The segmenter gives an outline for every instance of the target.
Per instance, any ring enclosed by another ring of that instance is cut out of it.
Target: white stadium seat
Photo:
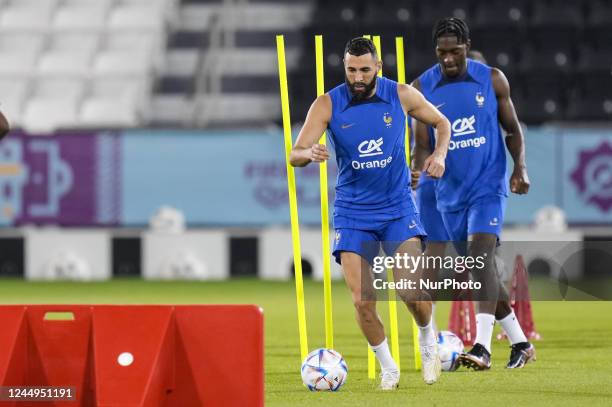
[[[33,97],[48,98],[58,97],[79,100],[83,95],[85,91],[85,80],[74,78],[62,78],[56,79],[44,78],[37,81],[33,88]]]
[[[10,53],[6,52],[4,53],[0,53],[0,76],[6,76],[27,77],[33,74],[37,57],[37,54],[30,52],[20,52],[14,51]]]
[[[100,44],[100,34],[93,32],[84,32],[80,33],[68,32],[63,32],[53,35],[50,46],[51,49],[55,51],[69,51],[88,54],[91,55],[96,51]]]
[[[11,125],[15,127],[21,123],[21,114],[24,101],[27,96],[29,81],[26,79],[0,79],[0,111],[8,118]]]
[[[139,121],[136,104],[127,102],[119,103],[116,98],[111,98],[106,97],[102,98],[91,98],[84,101],[81,107],[79,118],[80,125],[95,127],[132,127],[138,125]]]
[[[253,122],[264,120],[271,120],[277,118],[280,113],[280,104],[276,95],[266,96],[254,94],[238,94],[226,95],[221,94],[217,95],[206,95],[202,97],[200,106],[198,110],[198,119],[204,124],[212,123],[217,124],[228,123],[235,124]]]
[[[119,100],[142,101],[148,93],[150,88],[150,84],[148,80],[142,79],[141,80],[130,78],[107,78],[104,77],[100,78],[95,78],[91,85],[91,96],[98,98],[115,98]]]
[[[53,19],[52,25],[54,30],[59,31],[100,31],[104,30],[107,18],[107,10],[103,8],[76,6],[78,7],[64,7],[58,10]]]
[[[116,0],[63,0],[62,5],[64,7],[75,7],[96,9],[107,10],[114,4]]]
[[[7,7],[22,8],[36,9],[43,10],[54,10],[60,2],[60,0],[8,0],[6,5]]]
[[[0,35],[0,53],[10,53],[14,51],[19,52],[23,52],[36,54],[39,53],[42,48],[46,38],[44,34],[40,33],[22,32],[9,32]]]
[[[10,78],[0,78],[0,103],[3,103],[5,97],[9,97],[13,98],[16,97],[23,98],[26,94],[29,83],[28,79],[17,80]]]
[[[278,32],[285,30],[294,30],[303,26],[310,21],[312,11],[312,7],[308,5],[296,4],[273,3],[265,4],[250,4],[246,3],[246,5],[237,5],[223,14],[224,18],[222,24],[225,27],[230,27],[248,30],[278,30]]]
[[[118,4],[122,6],[149,6],[153,7],[162,8],[176,2],[175,0],[117,0]]]
[[[149,56],[127,51],[104,51],[97,54],[92,71],[96,76],[123,75],[141,76],[151,72],[152,68]]]
[[[133,8],[148,8],[153,10],[160,15],[169,16],[172,11],[175,10],[177,5],[182,0],[117,0],[116,4],[118,7]]]
[[[277,64],[277,57],[275,48],[254,48],[244,49],[235,48],[210,52],[206,58],[212,58],[215,64],[216,69],[226,75],[257,74],[276,74],[278,69]],[[287,69],[290,70],[297,67],[299,55],[298,50],[292,49],[287,49],[286,56]]]
[[[0,31],[14,31],[37,32],[45,32],[50,25],[51,19],[51,11],[43,8],[18,6],[14,7],[8,7],[2,10],[0,14]]]
[[[190,123],[193,118],[195,105],[192,99],[182,95],[161,95],[153,98],[151,106],[150,119],[155,123],[169,123],[181,125]]]
[[[113,9],[109,17],[108,24],[108,28],[111,30],[133,30],[144,29],[152,31],[160,31],[163,27],[164,21],[162,12],[153,7],[143,6],[133,7],[129,6],[121,7],[121,6]]]
[[[68,126],[73,126],[77,119],[77,112],[78,100],[71,98],[62,98],[55,97],[49,98],[46,97],[42,98],[32,98],[27,103],[24,110],[22,120],[23,127],[30,132],[41,133],[45,133],[52,132],[58,128]]]
[[[223,9],[221,3],[217,4],[211,3],[213,4],[190,4],[181,7],[179,13],[179,25],[182,29],[189,30],[209,30],[213,20],[221,15]]]
[[[83,77],[87,76],[90,71],[91,61],[91,54],[66,51],[60,51],[51,51],[42,55],[38,65],[38,72],[40,75],[55,76],[79,76]]]
[[[121,31],[117,33],[109,33],[104,44],[104,49],[108,51],[126,51],[150,54],[154,52],[161,51],[161,45],[157,37],[146,31],[139,31],[129,32]]]
[[[179,49],[175,50],[169,50],[166,54],[166,56],[163,70],[165,74],[173,76],[195,76],[197,72],[200,57],[200,53],[198,49]]]

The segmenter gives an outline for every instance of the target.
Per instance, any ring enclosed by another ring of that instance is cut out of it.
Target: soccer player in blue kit
[[[354,38],[347,43],[344,54],[345,82],[315,100],[310,109],[290,156],[291,165],[299,167],[326,160],[330,157],[327,147],[317,142],[326,129],[335,150],[339,170],[334,207],[334,227],[336,232],[333,253],[337,262],[341,264],[345,280],[351,292],[358,324],[381,365],[381,389],[392,390],[398,387],[400,373],[390,353],[382,323],[377,313],[375,297],[371,293],[373,277],[371,266],[382,244],[387,256],[400,255],[421,256],[421,240],[425,235],[413,200],[405,154],[405,120],[407,114],[437,129],[437,139],[434,150],[424,161],[423,171],[435,178],[441,177],[445,169],[445,161],[450,135],[450,125],[447,119],[414,88],[376,75],[383,65],[372,42],[364,38]],[[438,380],[441,368],[437,350],[436,338],[431,319],[431,302],[428,295],[419,290],[395,290],[414,316],[420,331],[419,342],[422,360],[424,382],[431,384]],[[394,270],[395,278],[403,272],[396,266]]]
[[[479,308],[476,317],[477,334],[473,348],[459,357],[459,363],[475,370],[490,369],[491,341],[495,319],[500,323],[508,335],[511,345],[511,353],[507,368],[520,368],[535,358],[535,348],[527,340],[509,303],[507,292],[498,278],[494,262],[494,254],[501,232],[507,195],[506,158],[500,124],[506,132],[506,145],[514,161],[514,169],[509,181],[511,192],[519,194],[527,194],[530,184],[526,169],[523,134],[511,99],[508,81],[502,71],[466,57],[470,47],[469,29],[461,19],[451,17],[438,20],[432,32],[438,63],[422,74],[413,84],[433,104],[448,117],[452,125],[452,134],[446,163],[448,170],[440,180],[433,180],[425,174],[420,177],[417,191],[420,213],[428,234],[426,256],[438,256],[444,253],[444,241],[459,243],[469,241],[469,254],[474,257],[485,256],[485,269],[472,272],[473,278],[482,282],[484,288],[477,295]],[[415,135],[414,168],[418,171],[431,148],[432,130],[417,122]]]
[[[446,247],[450,239],[445,229],[440,213],[437,208],[437,201],[435,195],[435,180],[424,173],[421,177],[421,172],[414,169],[417,162],[417,167],[422,165],[423,161],[430,152],[430,148],[421,148],[417,145],[413,150],[414,155],[412,161],[413,169],[411,172],[411,184],[416,193],[416,205],[420,215],[421,221],[427,235],[426,251],[425,256],[443,257],[446,253]],[[427,142],[427,126],[423,123],[413,120],[411,125],[413,133],[419,132],[421,139]],[[433,267],[423,269],[423,278],[432,281],[436,281],[441,270]],[[477,61],[486,64],[486,60],[480,51],[470,49],[467,54],[469,58]],[[432,319],[434,322],[434,328],[437,332],[435,321],[435,300],[432,304]],[[418,86],[418,81],[412,84]],[[455,370],[458,364],[453,367]]]

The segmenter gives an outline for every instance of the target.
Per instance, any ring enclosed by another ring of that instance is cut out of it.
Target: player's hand
[[[421,174],[421,171],[415,170],[411,170],[411,186],[413,190],[416,190],[418,185]]]
[[[530,184],[526,168],[524,167],[519,167],[515,166],[514,170],[510,178],[510,188],[511,192],[518,194],[527,194],[529,190]]]
[[[326,145],[320,144],[314,144],[311,148],[311,154],[310,158],[312,162],[322,162],[329,159],[330,156]]]
[[[433,178],[438,179],[442,177],[445,171],[445,156],[436,151],[434,151],[425,161],[423,171],[425,171],[429,176]]]

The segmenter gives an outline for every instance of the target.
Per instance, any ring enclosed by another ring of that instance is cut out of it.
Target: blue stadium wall
[[[7,227],[31,224],[56,224],[70,226],[144,226],[161,205],[173,206],[184,212],[190,226],[249,226],[284,225],[289,223],[282,133],[275,131],[196,131],[143,129],[134,131],[61,133],[46,137],[15,133],[0,143],[0,225]],[[612,136],[608,129],[582,128],[531,127],[526,132],[527,160],[532,187],[528,196],[510,196],[505,224],[529,224],[537,210],[547,204],[563,208],[570,224],[610,224],[612,219]],[[318,166],[296,169],[300,223],[316,225],[319,221]],[[329,165],[330,180],[336,177],[337,168]],[[333,199],[333,180],[330,184],[330,199]]]

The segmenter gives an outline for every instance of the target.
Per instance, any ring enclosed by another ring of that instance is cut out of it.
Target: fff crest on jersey
[[[383,119],[385,123],[387,128],[390,128],[392,125],[392,119],[393,121],[391,114],[387,112],[385,112],[383,116]]]
[[[485,98],[484,97],[481,93],[482,92],[477,92],[475,98],[478,107],[483,107],[484,105]]]

